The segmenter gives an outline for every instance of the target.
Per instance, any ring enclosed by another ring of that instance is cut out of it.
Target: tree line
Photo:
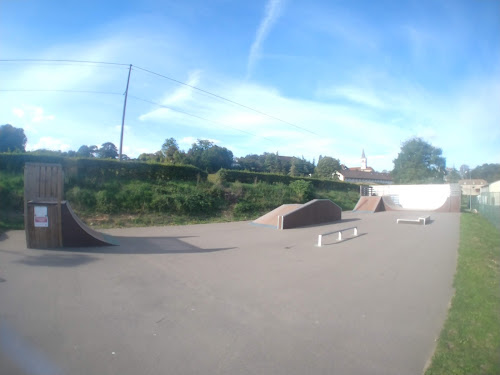
[[[198,139],[188,151],[181,150],[175,138],[167,138],[159,150],[153,153],[143,153],[136,159],[145,162],[153,162],[173,164],[186,164],[195,166],[209,173],[216,173],[220,168],[246,170],[256,172],[273,173],[300,177],[305,176],[330,179],[335,177],[335,172],[342,169],[340,160],[329,156],[320,156],[317,163],[308,161],[303,158],[282,156],[277,153],[250,154],[243,157],[235,158],[232,152],[226,148],[219,146],[208,140]],[[500,164],[484,164],[471,170],[467,165],[462,165],[459,170],[452,168],[446,168],[446,158],[442,156],[442,150],[429,144],[420,138],[411,138],[402,144],[400,152],[394,161],[394,169],[390,172],[394,183],[403,184],[457,182],[461,179],[483,179],[489,182],[500,180]],[[117,148],[112,142],[105,142],[99,147],[95,145],[83,145],[76,151],[71,150],[66,152],[46,150],[37,150],[32,153],[77,157],[115,159],[119,156]],[[22,128],[16,128],[10,124],[0,125],[0,152],[25,152],[27,139]],[[122,160],[133,160],[126,155],[122,155]]]

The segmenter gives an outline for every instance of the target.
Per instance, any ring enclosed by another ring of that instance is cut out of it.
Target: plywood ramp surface
[[[265,225],[277,227],[278,220],[278,216],[282,216],[304,205],[300,204],[284,204],[264,215],[253,221],[254,224]]]
[[[384,211],[384,204],[382,200],[382,197],[378,196],[361,196],[353,211],[357,211],[374,212]]]

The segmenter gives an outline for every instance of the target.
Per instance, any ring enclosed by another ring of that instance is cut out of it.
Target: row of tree
[[[225,147],[221,147],[208,140],[199,140],[186,152],[180,149],[177,142],[174,138],[168,138],[162,145],[160,150],[154,153],[144,153],[138,156],[138,160],[175,164],[191,164],[212,174],[222,168],[228,169],[232,168],[260,172],[283,174],[294,176],[312,176],[322,178],[333,178],[335,171],[341,170],[340,160],[329,156],[320,156],[317,165],[302,158],[281,156],[277,153],[252,154],[235,159],[232,152]],[[394,161],[394,168],[391,174],[395,184],[456,182],[460,179],[483,179],[489,182],[500,180],[500,164],[484,164],[472,170],[466,165],[462,165],[459,170],[446,168],[446,160],[442,155],[442,150],[431,145],[420,138],[412,138],[403,143],[400,152]],[[69,151],[65,152],[45,150],[36,150],[35,153],[48,154],[56,154],[60,156],[117,159],[119,155],[117,148],[112,142],[106,142],[99,147],[95,145],[83,145],[76,151]],[[0,152],[25,152],[27,139],[22,128],[16,128],[9,124],[0,126]],[[122,160],[132,160],[125,155],[122,155]]]

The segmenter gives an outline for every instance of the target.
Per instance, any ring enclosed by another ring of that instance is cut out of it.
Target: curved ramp
[[[454,197],[448,197],[444,199],[445,200],[433,205],[427,205],[419,207],[407,207],[399,205],[396,205],[390,196],[382,196],[385,211],[422,211],[445,212],[460,212],[460,201]]]
[[[90,228],[78,218],[67,201],[63,201],[61,204],[62,237],[63,247],[86,247],[105,246],[118,245],[118,243],[114,237],[96,231]]]

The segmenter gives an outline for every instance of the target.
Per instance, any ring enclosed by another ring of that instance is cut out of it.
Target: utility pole
[[[119,161],[123,160],[122,159],[123,138],[124,130],[124,124],[125,120],[126,108],[128,92],[130,78],[131,72],[132,64],[130,64],[125,94],[124,101],[121,130],[120,144],[119,155]]]

